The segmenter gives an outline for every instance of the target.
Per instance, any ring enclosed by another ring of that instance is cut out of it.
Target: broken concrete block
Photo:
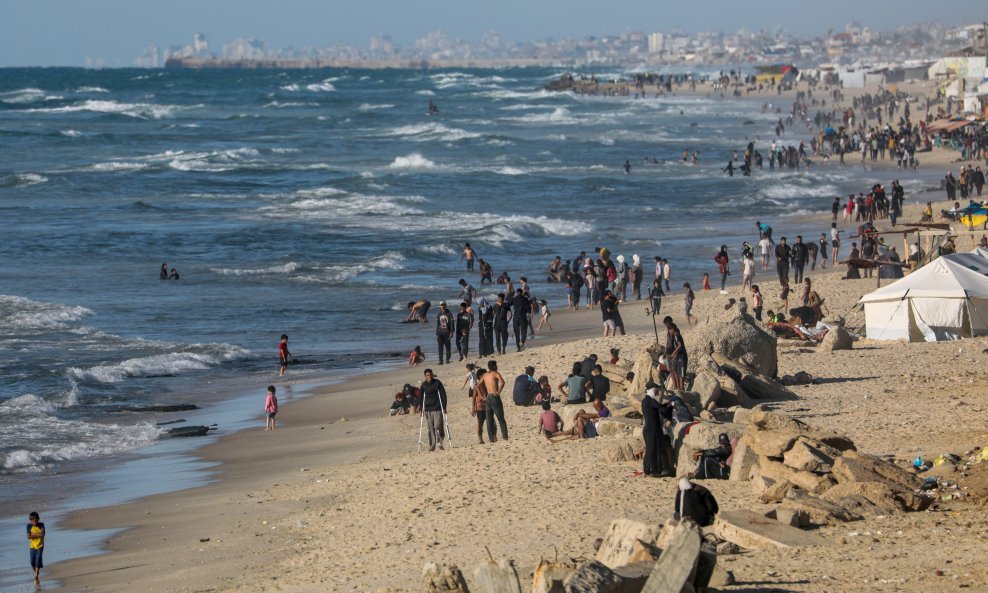
[[[920,480],[916,475],[879,458],[854,451],[846,451],[834,461],[833,474],[839,483],[862,482],[877,482],[911,491],[919,486]]]
[[[813,494],[820,494],[835,484],[834,480],[828,475],[819,475],[808,472],[797,471],[783,464],[760,455],[759,461],[758,474],[769,477],[777,481],[786,480],[790,482],[795,486]]]
[[[794,487],[792,483],[784,479],[777,481],[762,492],[758,497],[759,501],[766,504],[778,503],[785,499],[789,493]]]
[[[625,418],[616,417],[612,418],[603,418],[598,420],[596,424],[597,433],[601,436],[631,436],[635,428],[642,425],[641,420],[632,420]]]
[[[736,425],[746,427],[750,424],[754,411],[742,407],[737,407],[733,409],[733,417],[732,422]]]
[[[758,467],[758,454],[751,449],[748,445],[746,436],[743,436],[738,440],[737,445],[734,449],[731,462],[731,472],[729,476],[729,481],[746,481],[750,479],[753,469]]]
[[[820,343],[817,350],[821,352],[830,352],[838,350],[851,350],[853,347],[853,337],[843,326],[838,324],[827,331]]]
[[[671,535],[659,559],[656,563],[652,572],[640,593],[681,593],[688,584],[691,591],[700,552],[701,542],[698,525],[687,519],[679,521],[671,530]]]
[[[809,524],[809,516],[805,511],[781,508],[777,508],[766,513],[766,516],[776,520],[783,524],[798,528],[806,528]]]
[[[759,455],[772,458],[783,458],[785,452],[789,450],[793,445],[798,437],[798,434],[783,432],[772,430],[752,430],[747,433],[747,444],[750,449]]]
[[[825,545],[829,542],[823,537],[782,524],[775,520],[747,510],[723,511],[718,514],[714,526],[714,531],[720,538],[747,549],[791,548],[805,546]]]
[[[802,495],[791,495],[783,501],[779,510],[804,513],[807,517],[810,525],[818,526],[831,525],[846,522],[861,520],[862,516],[839,505],[821,498],[804,494]]]
[[[809,425],[801,421],[775,412],[765,411],[753,411],[751,418],[751,424],[760,429],[768,431],[779,431],[798,435],[806,433],[812,430]]]
[[[878,482],[846,482],[835,485],[820,496],[824,499],[863,515],[890,514],[903,511],[909,512],[925,510],[932,503],[932,499],[897,486],[893,484]]]
[[[594,560],[581,565],[563,580],[563,593],[623,593],[625,585],[622,578],[609,568],[603,564]]]
[[[717,589],[736,584],[736,579],[732,571],[726,569],[718,565],[714,570],[714,572],[707,586]]]
[[[755,495],[759,496],[775,484],[777,483],[777,480],[763,475],[754,475],[752,478],[752,490]]]
[[[658,558],[660,551],[656,544],[660,531],[660,526],[623,518],[612,521],[605,534],[600,547],[596,552],[595,559],[611,569],[639,562],[654,560]]]
[[[701,370],[695,377],[692,387],[692,391],[698,395],[700,407],[706,409],[710,402],[718,403],[721,393],[720,383],[716,374],[707,370]]]
[[[425,563],[423,570],[423,586],[425,593],[468,593],[468,589],[462,573],[457,566],[453,565],[430,563]]]
[[[785,452],[783,464],[798,471],[806,471],[820,473],[826,473],[831,471],[834,462],[834,458],[818,448],[812,446],[804,439],[801,438],[795,441],[790,449]]]
[[[492,562],[483,562],[475,568],[474,573],[475,593],[521,593],[521,587],[518,575],[512,561],[503,559],[496,563]]]

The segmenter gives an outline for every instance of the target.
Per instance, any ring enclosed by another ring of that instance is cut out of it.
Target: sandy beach
[[[424,562],[456,563],[471,582],[472,567],[490,557],[514,559],[523,573],[543,559],[592,558],[594,542],[614,519],[628,517],[658,524],[671,516],[676,480],[633,477],[641,462],[606,462],[603,453],[614,436],[547,445],[536,430],[538,409],[511,405],[509,394],[514,377],[530,364],[555,387],[577,361],[594,352],[605,361],[615,346],[629,362],[654,341],[653,322],[642,300],[620,306],[629,335],[604,338],[599,311],[553,312],[554,331],[546,332],[525,351],[496,357],[506,382],[505,411],[511,439],[480,445],[463,384],[463,364],[414,367],[366,375],[347,382],[318,388],[315,395],[282,407],[275,432],[265,432],[260,414],[264,393],[257,392],[258,428],[226,435],[199,451],[201,458],[223,464],[207,486],[145,498],[124,505],[73,512],[62,528],[125,530],[106,542],[107,553],[54,565],[47,576],[63,583],[62,591],[224,592],[241,591],[419,591]],[[850,437],[861,451],[906,462],[950,452],[957,454],[988,445],[988,382],[980,371],[988,360],[988,338],[940,343],[857,341],[852,350],[825,353],[798,347],[779,346],[779,375],[808,371],[819,383],[794,387],[798,400],[770,402],[771,409]],[[983,514],[988,495],[988,462],[966,476],[969,495],[920,513],[880,516],[816,530],[832,545],[785,551],[754,551],[719,558],[739,582],[724,591],[871,591],[988,590],[988,570],[982,562],[988,534]],[[419,415],[388,417],[392,396],[405,383],[418,383],[424,367],[431,366],[447,386],[452,450],[418,453]],[[826,301],[828,322],[851,311],[858,299],[876,287],[876,279],[844,280],[845,265],[806,273]],[[722,509],[765,510],[747,482],[707,481]],[[830,212],[772,221],[776,235],[815,237],[829,228]],[[702,322],[723,318],[726,298],[742,296],[738,285],[725,294],[698,290],[694,313]],[[673,292],[664,299],[661,313],[679,321],[688,345],[694,330],[683,323],[682,281],[700,287],[700,278],[678,278],[673,267]],[[943,204],[942,192],[907,195],[905,222],[915,222],[927,200]],[[773,270],[757,270],[755,283],[762,285],[766,309],[777,306],[778,284]],[[950,168],[957,154],[939,150],[921,155],[922,170]],[[875,177],[907,179],[912,174],[866,163]],[[711,236],[709,252],[696,256],[711,259],[719,239]],[[852,235],[855,224],[839,225]]]

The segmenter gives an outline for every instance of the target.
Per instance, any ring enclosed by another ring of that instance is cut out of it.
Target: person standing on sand
[[[773,247],[772,241],[764,234],[762,234],[758,244],[761,257],[761,268],[763,271],[768,269]]]
[[[808,250],[806,244],[804,244],[801,235],[797,235],[794,245],[792,247],[792,260],[794,268],[794,282],[799,283],[802,281],[806,262],[808,257]]]
[[[478,298],[477,326],[478,328],[478,355],[481,357],[489,356],[494,354],[494,312],[493,307],[489,306],[485,297]]]
[[[721,294],[726,294],[726,281],[730,271],[729,262],[729,258],[726,245],[722,245],[718,254],[714,257],[714,261],[718,264],[718,271],[721,277],[720,290]]]
[[[688,282],[683,285],[685,290],[684,295],[684,307],[688,325],[693,325],[696,318],[690,314],[695,300],[695,295],[689,283]]]
[[[838,263],[838,258],[840,247],[840,239],[839,234],[843,231],[836,229],[836,223],[832,223],[830,232],[831,236],[831,243],[832,263],[835,268]]]
[[[486,389],[482,382],[483,377],[487,371],[481,368],[476,370],[476,385],[472,391],[471,400],[471,415],[477,419],[477,436],[480,444],[484,443],[483,435],[484,427],[487,418],[486,407],[486,398],[487,394]]]
[[[276,389],[273,385],[269,385],[267,389],[267,393],[264,408],[266,419],[266,423],[265,430],[275,430],[276,426],[276,415],[278,411],[278,400],[276,394]]]
[[[640,256],[637,254],[632,255],[632,265],[629,274],[631,277],[632,283],[633,295],[636,300],[641,300],[642,295],[641,290],[641,286],[643,278],[643,273]]]
[[[643,422],[643,436],[645,447],[645,452],[643,456],[643,474],[648,477],[671,477],[675,474],[669,463],[669,443],[662,428],[663,420],[660,414],[661,407],[658,398],[658,385],[651,381],[645,385],[646,394],[641,403]]]
[[[443,412],[448,406],[446,390],[442,382],[434,377],[432,369],[424,369],[424,380],[420,385],[423,401],[423,413],[426,427],[429,433],[429,451],[434,451],[438,444],[439,450],[444,450],[443,441],[445,437],[445,428],[443,418]]]
[[[280,368],[278,376],[284,376],[290,359],[291,359],[291,354],[288,348],[288,334],[282,334],[280,338],[279,349]]]
[[[464,249],[461,255],[460,262],[463,262],[464,258],[466,261],[466,270],[470,271],[474,271],[474,262],[476,255],[475,251],[473,249],[470,245],[470,243],[465,243]]]
[[[506,382],[498,371],[497,361],[491,360],[488,364],[488,370],[478,382],[478,386],[483,389],[486,399],[485,403],[487,420],[488,442],[493,443],[497,441],[497,424],[500,424],[502,439],[508,441],[508,431],[504,415],[504,409],[501,394]]]
[[[456,333],[456,345],[459,357],[459,361],[462,361],[469,356],[469,343],[470,331],[473,325],[473,314],[467,303],[463,302],[460,306],[460,311],[456,317],[455,325]]]
[[[790,246],[788,246],[786,237],[781,237],[780,242],[776,247],[775,251],[777,272],[780,283],[780,285],[788,281],[789,269],[790,261],[792,254]]]
[[[440,308],[437,318],[436,331],[437,342],[438,348],[439,364],[449,363],[451,358],[451,337],[454,331],[455,325],[455,320],[453,315],[447,308],[445,301],[441,301],[439,306]]]
[[[761,321],[761,317],[763,306],[763,298],[758,285],[752,285],[751,289],[752,291],[753,310],[756,320]]]
[[[508,327],[511,314],[509,305],[505,303],[505,294],[500,292],[497,296],[496,303],[492,306],[493,312],[494,345],[498,354],[505,354],[508,340]]]
[[[755,265],[751,254],[750,253],[743,255],[742,264],[742,294],[746,291],[750,289],[755,270]]]
[[[663,257],[662,261],[663,269],[663,280],[665,284],[665,292],[671,292],[670,279],[671,281],[671,267],[667,259]]]

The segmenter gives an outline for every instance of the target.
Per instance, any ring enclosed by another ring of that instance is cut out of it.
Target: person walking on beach
[[[278,411],[278,400],[276,394],[276,389],[273,385],[269,385],[267,389],[267,393],[265,401],[264,409],[266,417],[266,423],[265,430],[275,430],[276,426],[276,415]]]
[[[662,261],[663,269],[663,280],[665,284],[665,292],[671,292],[670,279],[671,281],[671,267],[667,259],[663,257]]]
[[[761,257],[761,268],[763,271],[768,269],[773,247],[772,241],[764,234],[762,234],[758,244]]]
[[[26,529],[27,538],[29,542],[29,554],[30,562],[34,575],[34,583],[36,588],[40,589],[40,570],[44,567],[43,560],[43,556],[46,532],[44,523],[40,521],[40,515],[36,512],[29,513],[29,519]]]
[[[287,366],[292,356],[288,348],[288,334],[282,334],[280,338],[279,349],[280,368],[278,376],[284,376],[287,369]]]
[[[752,285],[751,289],[752,291],[752,298],[753,310],[756,320],[761,321],[761,317],[764,301],[758,285]]]
[[[517,351],[523,351],[525,344],[527,338],[531,305],[528,297],[524,295],[523,291],[520,287],[511,301],[510,305],[512,316],[514,336]]]
[[[842,231],[837,229],[836,223],[832,223],[830,232],[831,236],[831,243],[832,263],[835,267],[838,263],[838,257],[840,246],[840,239],[839,235]]]
[[[781,237],[780,242],[776,247],[775,251],[777,272],[779,280],[781,285],[788,282],[789,269],[790,261],[792,254],[790,246],[788,246],[786,237]]]
[[[486,389],[482,383],[482,379],[487,371],[481,368],[476,370],[475,379],[475,385],[470,394],[471,400],[471,415],[477,419],[477,426],[476,433],[480,444],[484,444],[483,433],[487,417],[486,410]]]
[[[828,242],[825,233],[821,233],[820,238],[818,241],[820,258],[820,269],[826,269],[826,263],[828,259]]]
[[[511,314],[509,305],[505,301],[505,293],[499,293],[496,299],[496,303],[492,306],[493,312],[494,345],[498,354],[505,354],[508,340],[508,327]]]
[[[505,385],[504,379],[498,371],[497,361],[491,360],[488,364],[488,370],[478,382],[478,387],[483,389],[485,396],[488,438],[488,442],[493,443],[497,441],[497,424],[500,425],[502,440],[508,440],[508,431],[505,419],[503,403],[501,397],[501,393]]]
[[[432,369],[424,369],[424,380],[420,385],[423,401],[423,413],[426,427],[429,433],[429,451],[434,451],[438,444],[439,450],[444,450],[443,443],[445,436],[445,428],[443,418],[443,412],[447,407],[447,396],[445,388],[442,382],[434,377]]]
[[[449,363],[451,358],[451,337],[454,331],[455,325],[455,320],[453,315],[447,308],[445,301],[441,301],[439,305],[440,309],[438,314],[436,328],[436,333],[438,349],[439,364]]]
[[[718,271],[721,277],[720,290],[720,294],[726,294],[726,280],[730,272],[729,263],[729,258],[726,245],[722,245],[718,254],[714,257],[714,261],[718,264]]]
[[[637,254],[632,255],[632,265],[629,274],[631,278],[632,284],[633,295],[636,300],[641,300],[642,295],[641,290],[641,285],[643,278],[643,273],[640,256]]]
[[[488,305],[487,301],[485,297],[478,298],[477,324],[478,330],[478,355],[481,357],[489,356],[494,354],[494,338],[493,334],[494,320],[494,311],[492,306]]]
[[[657,316],[661,310],[662,298],[664,295],[661,285],[661,280],[657,278],[654,281],[649,293],[649,298],[651,302],[651,316]]]
[[[742,294],[747,291],[750,290],[755,271],[755,265],[751,253],[747,253],[743,256],[742,263]]]
[[[467,303],[463,302],[460,306],[460,311],[456,317],[455,325],[456,333],[456,345],[459,357],[459,361],[463,361],[469,355],[469,343],[470,331],[473,325],[473,314]]]
[[[536,329],[536,332],[542,329],[543,325],[547,326],[551,332],[553,329],[549,320],[551,313],[548,306],[547,302],[544,298],[539,301],[540,309],[540,321]]]
[[[695,295],[689,283],[688,282],[683,285],[685,290],[684,297],[684,307],[688,325],[692,325],[698,322],[695,317],[690,314],[695,300]]]
[[[470,243],[465,243],[464,249],[461,255],[460,261],[466,260],[466,271],[474,271],[474,262],[476,255],[475,251],[473,249],[470,245]]]

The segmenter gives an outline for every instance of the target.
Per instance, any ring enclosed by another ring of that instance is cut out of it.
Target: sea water
[[[586,97],[540,90],[562,70],[153,70],[9,69],[0,71],[0,218],[3,228],[0,259],[0,498],[15,499],[26,481],[52,480],[153,443],[161,433],[154,415],[122,411],[120,407],[207,401],[211,383],[263,382],[276,373],[278,336],[287,332],[293,353],[308,364],[291,367],[295,377],[394,359],[419,344],[434,353],[432,325],[402,324],[408,300],[453,300],[461,277],[493,296],[458,260],[466,241],[499,273],[528,277],[536,295],[558,306],[566,301],[562,285],[545,283],[545,267],[556,254],[566,260],[603,245],[616,254],[642,256],[647,286],[655,254],[671,260],[674,285],[688,279],[697,285],[721,242],[737,254],[742,240],[754,240],[756,218],[783,225],[784,216],[828,209],[833,196],[863,189],[853,174],[836,166],[729,178],[720,169],[751,140],[765,154],[780,115],[763,108],[763,101],[704,96],[628,98]],[[810,135],[797,123],[779,141],[794,144]],[[158,279],[163,262],[179,270],[180,281]],[[698,152],[699,164],[681,162],[682,151]],[[426,114],[430,99],[440,107],[437,115]]]

